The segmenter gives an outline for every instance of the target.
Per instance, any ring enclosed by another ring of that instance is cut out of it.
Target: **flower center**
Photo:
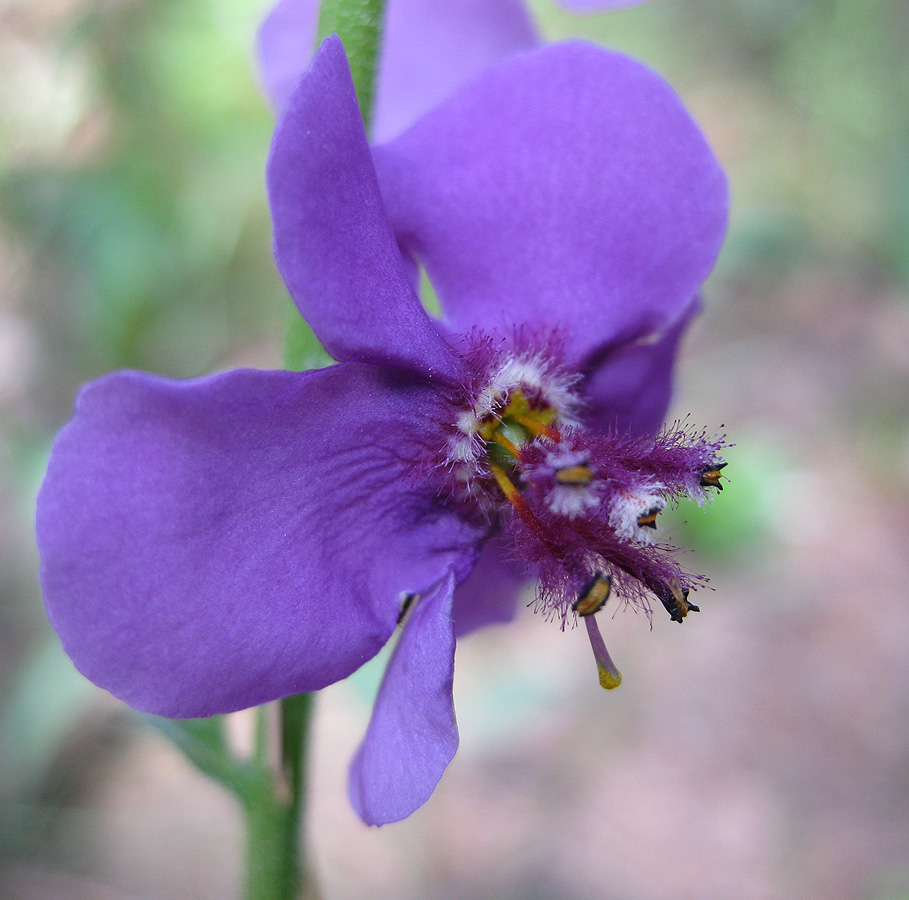
[[[685,495],[701,505],[708,499],[706,488],[720,488],[722,439],[675,426],[651,438],[599,433],[585,428],[577,416],[581,405],[574,389],[581,377],[566,373],[543,355],[497,357],[482,371],[461,410],[446,449],[446,469],[455,477],[451,497],[471,506],[506,535],[515,556],[537,572],[539,584],[534,609],[560,620],[562,627],[583,617],[604,688],[616,687],[622,679],[607,652],[594,617],[613,595],[651,612],[650,597],[655,595],[676,622],[699,610],[687,597],[704,579],[683,571],[668,545],[659,543],[658,514]]]

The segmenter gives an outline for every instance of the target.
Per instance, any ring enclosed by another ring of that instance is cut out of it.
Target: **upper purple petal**
[[[583,365],[606,346],[666,329],[678,320],[714,264],[725,231],[728,202],[726,180],[705,139],[670,86],[647,68],[624,56],[582,43],[569,43],[520,54],[487,71],[396,140],[373,151],[386,205],[400,243],[424,263],[442,302],[447,324],[456,333],[476,327],[510,335],[516,325],[559,329],[565,337],[572,364]]]
[[[461,578],[471,566],[479,536],[457,517],[439,508],[433,491],[418,480],[420,459],[448,409],[426,385],[373,367],[349,364],[306,373],[241,370],[182,384],[139,373],[116,373],[90,385],[79,395],[76,416],[57,439],[38,501],[37,528],[46,606],[67,651],[84,675],[137,708],[169,716],[204,716],[258,704],[293,693],[318,689],[349,674],[382,647],[395,625],[402,593],[426,591],[453,567]]]
[[[315,48],[319,7],[319,0],[280,0],[271,10],[262,22],[257,35],[256,47],[260,76],[265,90],[275,110],[281,112],[297,84],[309,66]]]
[[[388,5],[373,133],[375,141],[384,141],[396,136],[470,79],[504,57],[537,45],[537,35],[522,0],[390,0]]]
[[[352,763],[349,780],[349,793],[352,805],[366,824],[380,825],[404,819],[426,802],[457,749],[458,737],[452,695],[455,641],[451,611],[455,576],[450,572],[432,592],[418,600],[404,627],[381,684],[365,738]]]
[[[536,45],[536,35],[522,0],[388,0],[379,72],[373,134],[378,141],[397,135],[454,90],[489,65],[510,54]],[[258,51],[262,79],[275,109],[282,110],[308,65],[315,42],[318,11],[317,0],[281,0],[265,18],[258,35]]]
[[[276,261],[295,303],[329,353],[336,359],[389,365],[448,380],[459,379],[463,365],[443,341],[424,310],[411,284],[411,269],[405,265],[386,218],[343,46],[336,36],[325,41],[310,70],[292,96],[276,129],[268,162],[267,183],[273,220]]]

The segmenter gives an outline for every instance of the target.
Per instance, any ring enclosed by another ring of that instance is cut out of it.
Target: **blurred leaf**
[[[97,696],[97,689],[78,672],[64,652],[56,635],[48,635],[22,669],[0,713],[0,796],[28,796],[40,786],[59,750],[62,741]]]

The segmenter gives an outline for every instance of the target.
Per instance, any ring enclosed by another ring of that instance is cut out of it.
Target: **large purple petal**
[[[522,0],[388,0],[383,45],[380,63],[373,133],[376,140],[385,140],[398,134],[461,85],[500,58],[536,45],[536,35]],[[281,0],[266,18],[259,31],[258,49],[262,79],[275,109],[282,110],[309,63],[315,42],[318,7],[316,0]]]
[[[389,365],[448,380],[460,377],[462,364],[445,344],[422,307],[387,221],[343,47],[336,37],[325,41],[308,73],[290,99],[273,139],[267,174],[268,189],[273,219],[276,260],[294,301],[328,351],[336,359]]]
[[[569,43],[517,55],[485,73],[390,144],[377,148],[374,154],[387,208],[400,242],[423,261],[439,293],[449,328],[458,333],[476,327],[509,335],[517,324],[562,330],[574,364],[585,364],[605,346],[663,330],[676,321],[714,264],[725,230],[728,198],[725,178],[704,138],[669,85],[651,71],[624,56],[582,43]]]
[[[382,681],[365,738],[352,763],[348,785],[351,803],[366,824],[379,825],[404,819],[426,802],[457,749],[458,735],[452,696],[455,642],[451,612],[454,584],[452,572],[431,593],[419,600],[406,623]]]
[[[495,537],[485,543],[474,567],[464,581],[457,586],[454,597],[453,613],[456,636],[459,638],[477,629],[488,625],[509,622],[514,618],[520,593],[529,583],[531,576],[514,561],[505,544],[500,538]]]
[[[428,439],[448,412],[429,387],[376,368],[351,364],[305,373],[241,370],[182,384],[139,373],[116,373],[90,385],[79,396],[76,415],[57,440],[38,502],[37,527],[47,611],[77,667],[89,678],[137,708],[169,716],[203,716],[258,704],[292,693],[318,689],[349,674],[382,647],[395,625],[402,592],[427,590],[453,566],[461,578],[472,563],[479,536],[454,515],[444,512],[414,474]]]
[[[589,425],[600,432],[614,432],[647,435],[655,434],[663,423],[672,393],[674,364],[680,340],[690,321],[700,310],[700,300],[696,299],[677,322],[664,333],[650,336],[609,349],[583,382],[583,390],[586,403],[584,417]]]

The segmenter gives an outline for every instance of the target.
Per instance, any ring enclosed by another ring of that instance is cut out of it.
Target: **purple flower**
[[[373,130],[374,139],[384,141],[396,135],[478,73],[506,56],[535,46],[540,42],[523,0],[388,0]],[[281,110],[310,62],[316,39],[319,0],[280,0],[263,22],[258,35],[258,52],[261,75],[266,92],[277,110]],[[560,0],[567,8],[583,12],[637,5],[646,0]]]
[[[618,683],[593,615],[612,594],[643,606],[653,593],[678,620],[694,607],[686,597],[698,584],[654,537],[658,510],[682,494],[701,502],[720,474],[719,441],[673,429],[654,438],[667,406],[674,351],[724,236],[727,202],[725,179],[702,136],[666,83],[631,59],[577,42],[513,56],[465,88],[395,141],[369,151],[340,40],[326,41],[277,126],[267,173],[278,263],[296,304],[339,364],[308,372],[238,370],[182,384],[135,372],[115,373],[84,388],[74,418],[57,439],[38,503],[37,526],[47,610],[68,652],[84,675],[139,709],[170,716],[208,716],[323,687],[345,677],[376,653],[402,627],[349,781],[351,800],[366,823],[403,819],[427,799],[458,746],[451,690],[455,636],[511,616],[527,573],[540,575],[537,608],[565,624],[584,617],[604,687]],[[416,295],[419,260],[438,289],[444,315],[431,318]]]

